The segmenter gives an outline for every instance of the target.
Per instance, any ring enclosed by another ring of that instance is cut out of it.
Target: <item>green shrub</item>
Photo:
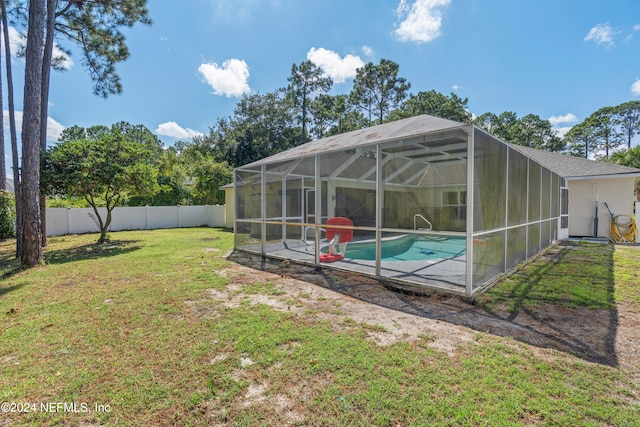
[[[16,218],[15,203],[15,195],[7,190],[0,190],[0,239],[5,239],[15,237],[15,222]]]

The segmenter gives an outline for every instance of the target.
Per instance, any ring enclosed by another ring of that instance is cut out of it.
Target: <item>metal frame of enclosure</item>
[[[472,125],[423,115],[314,141],[236,169],[234,173],[235,220],[234,227],[236,249],[266,256],[355,272],[379,278],[411,291],[441,290],[473,297],[484,290],[503,274],[548,246],[557,239],[560,228],[566,228],[566,221],[561,222],[561,207],[567,204],[563,179],[500,140]],[[321,254],[327,252],[327,220],[333,217],[347,217],[353,222],[353,241],[348,243],[344,259],[330,263],[321,263]]]

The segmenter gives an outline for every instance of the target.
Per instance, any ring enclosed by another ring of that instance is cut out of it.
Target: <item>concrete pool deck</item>
[[[465,291],[466,265],[466,256],[463,254],[456,257],[414,261],[381,261],[380,276],[375,275],[375,260],[346,259],[330,263],[321,263],[321,267],[326,267],[350,271],[397,282],[399,288],[418,291],[423,286],[425,293],[429,291],[428,287],[463,295]],[[280,259],[290,260],[307,264],[315,264],[314,244],[305,244],[299,240],[290,240],[285,242],[269,242],[265,248],[265,256]],[[262,251],[261,245],[252,245],[237,248],[238,249],[260,255]]]

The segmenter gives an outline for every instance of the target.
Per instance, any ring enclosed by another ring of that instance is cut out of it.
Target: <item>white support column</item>
[[[529,256],[529,241],[530,237],[529,232],[530,227],[529,220],[530,222],[529,215],[529,210],[530,188],[530,165],[531,159],[527,158],[527,182],[526,191],[527,189],[526,196],[526,211],[525,216],[526,228],[525,233],[526,237],[525,239],[526,245],[525,256],[528,260]]]
[[[383,165],[381,144],[377,144],[376,147],[376,228],[375,237],[376,235],[375,249],[376,253],[375,258],[375,275],[380,277],[381,271],[382,245],[382,234],[381,229],[383,225],[384,190],[382,179],[382,169]]]
[[[237,176],[238,170],[233,170],[233,209],[233,216],[232,220],[233,234],[234,249],[236,248],[237,236],[237,224],[236,222],[238,217],[237,212],[238,201],[237,182]]]
[[[305,181],[305,177],[301,177],[300,182],[300,186],[301,186],[299,195],[300,199],[300,209],[299,213],[303,224],[307,222],[308,214],[306,207]],[[306,240],[306,236],[307,235],[303,236],[303,240]],[[303,234],[306,227],[306,225],[303,229]]]
[[[540,191],[538,195],[539,201],[539,221],[538,226],[539,230],[538,235],[539,235],[538,244],[538,252],[543,248],[542,241],[543,237],[542,234],[543,212],[543,175],[544,175],[543,171],[544,167],[540,167],[540,181],[539,185]]]
[[[321,219],[321,214],[322,210],[321,201],[320,160],[320,156],[316,154],[314,157],[315,174],[315,199],[314,222],[315,239],[314,243],[315,253],[315,262],[316,266],[320,265],[320,243],[321,232],[320,228],[322,224]]]
[[[474,125],[470,124],[469,129],[467,152],[467,196],[466,245],[466,277],[465,282],[466,286],[465,293],[466,297],[471,297],[473,293],[473,243],[474,211],[475,207],[474,198]]]
[[[509,162],[510,152],[511,148],[507,146],[507,152],[505,169],[506,175],[505,198],[505,218],[504,225],[505,229],[503,233],[504,233],[504,255],[503,253],[504,268],[505,272],[507,270],[508,258],[508,236],[509,232],[507,228],[509,224],[508,222],[509,212]]]
[[[286,179],[286,175],[283,175],[282,180],[282,194],[281,198],[282,216],[282,222],[283,220],[282,229],[282,243],[286,242],[287,236],[287,224],[283,224],[287,222],[287,196]]]
[[[266,194],[266,166],[264,163],[261,167],[261,252],[264,256],[266,252],[266,211],[267,207]]]

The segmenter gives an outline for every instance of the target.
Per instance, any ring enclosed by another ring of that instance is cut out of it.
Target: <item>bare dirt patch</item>
[[[279,310],[303,314],[308,317],[330,321],[335,331],[348,327],[349,322],[344,322],[345,318],[368,326],[368,337],[379,345],[387,345],[400,341],[412,341],[423,335],[430,338],[429,346],[452,355],[461,343],[474,341],[475,332],[468,328],[434,319],[429,319],[413,314],[370,303],[366,300],[341,293],[311,282],[314,275],[305,273],[306,281],[288,276],[245,266],[236,266],[222,273],[230,280],[228,291],[210,290],[210,296],[225,307],[234,308],[248,301],[253,305],[264,304]],[[247,294],[238,291],[244,283],[250,284],[257,282],[272,282],[278,290],[283,292],[276,295]],[[363,285],[376,287],[379,292],[390,292],[373,282]]]
[[[230,280],[229,289],[238,289],[247,284],[258,282],[271,282],[282,291],[283,295],[211,295],[227,304],[238,304],[248,298],[252,304],[266,304],[278,309],[311,314],[331,322],[339,330],[345,318],[350,318],[359,323],[370,325],[369,337],[381,346],[400,341],[411,341],[419,337],[430,337],[430,346],[453,355],[460,344],[473,342],[477,332],[484,332],[500,336],[507,336],[534,346],[535,354],[547,358],[566,357],[567,352],[586,361],[613,366],[619,366],[640,379],[640,312],[636,306],[618,305],[616,309],[573,309],[547,304],[532,312],[524,309],[515,314],[499,308],[489,311],[462,297],[442,294],[414,295],[399,292],[374,279],[342,271],[316,268],[285,261],[272,260],[237,251],[229,255],[229,259],[237,263],[232,268],[219,272]]]
[[[275,413],[274,419],[278,418],[279,423],[286,425],[292,425],[301,422],[305,417],[295,409],[297,404],[292,399],[285,395],[281,394],[273,394],[269,392],[269,387],[267,383],[250,384],[242,400],[241,406],[246,408],[249,407],[268,407],[270,412]]]

